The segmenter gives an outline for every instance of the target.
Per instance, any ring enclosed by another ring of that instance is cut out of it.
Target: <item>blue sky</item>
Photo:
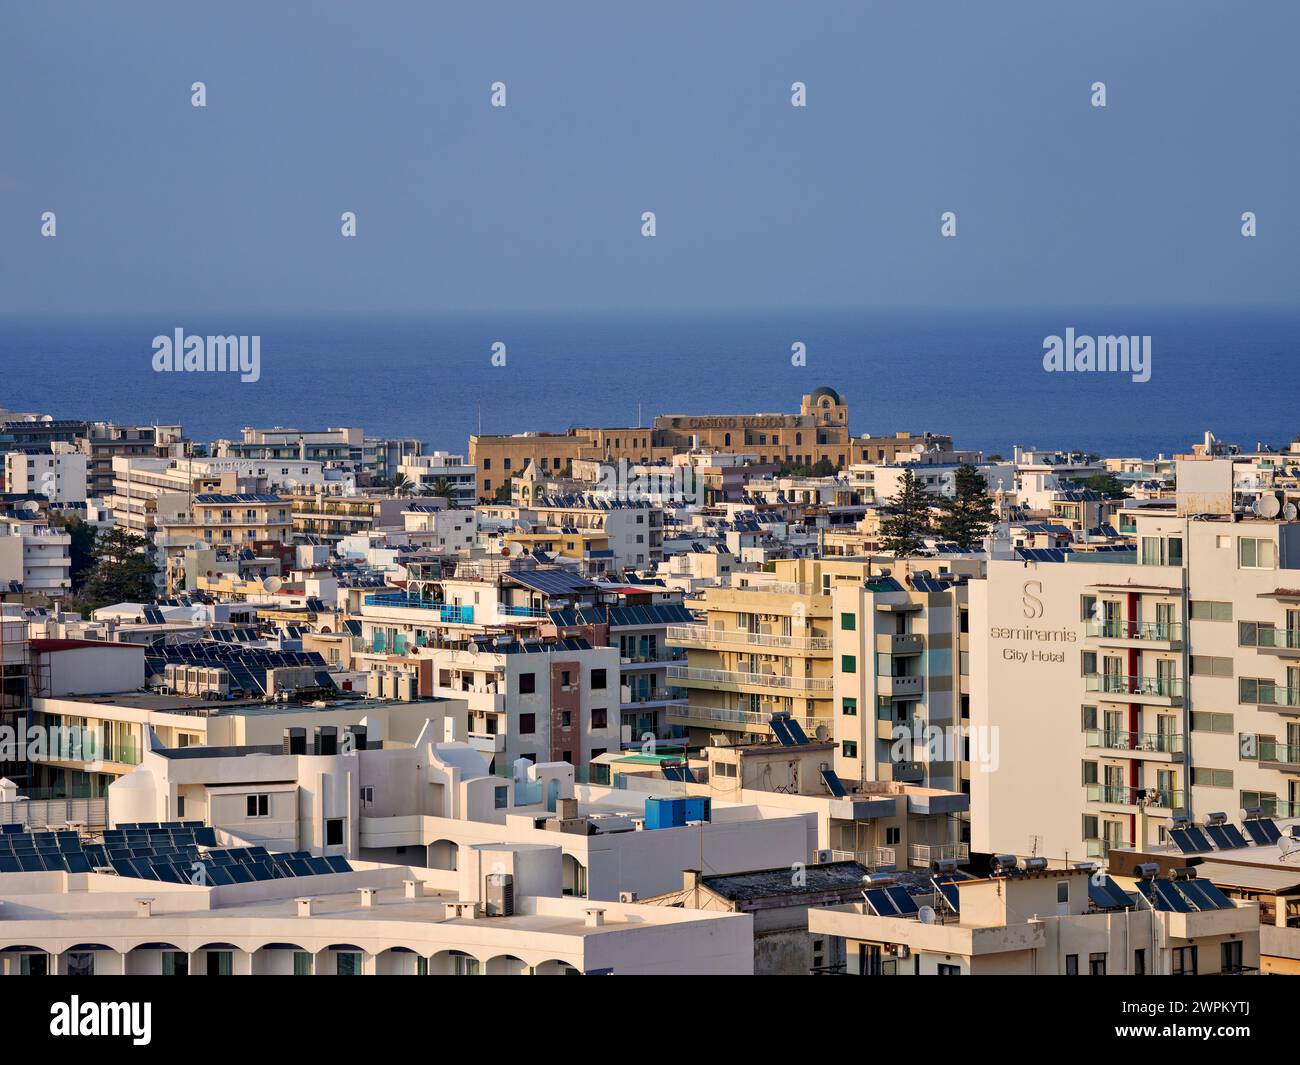
[[[1300,38],[1300,4],[1278,2],[908,3],[628,2],[106,3],[6,4],[0,43],[0,310],[68,312],[118,310],[668,310],[676,308],[921,308],[1295,304],[1300,290],[1296,40]],[[939,237],[940,212],[957,212],[958,237]],[[358,212],[359,237],[341,238],[339,215]],[[1240,214],[1257,212],[1260,236],[1240,237]],[[506,82],[508,107],[489,107],[489,85]],[[808,84],[808,108],[790,107],[790,84]],[[57,212],[58,237],[40,237],[40,214]],[[208,108],[190,107],[190,84],[207,83]],[[1108,107],[1090,107],[1090,85],[1106,82]],[[656,211],[658,236],[640,236],[640,215]]]

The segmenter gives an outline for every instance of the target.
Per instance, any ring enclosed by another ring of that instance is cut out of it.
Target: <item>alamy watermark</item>
[[[1152,342],[1151,336],[1100,336],[1076,335],[1074,328],[1069,326],[1063,336],[1051,335],[1044,338],[1043,368],[1047,372],[1095,372],[1130,373],[1135,384],[1149,381],[1151,376]]]
[[[241,382],[252,383],[260,380],[260,336],[208,335],[187,335],[182,327],[177,327],[172,335],[159,335],[152,340],[153,352],[152,366],[155,372],[239,372]]]

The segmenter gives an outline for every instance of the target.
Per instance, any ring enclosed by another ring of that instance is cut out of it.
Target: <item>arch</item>
[[[444,950],[436,953],[429,959],[429,971],[431,975],[481,975],[484,967],[478,958],[465,952],[457,950]]]
[[[533,967],[534,974],[539,976],[562,975],[581,975],[581,970],[571,962],[559,959],[548,959]]]
[[[529,975],[530,969],[526,962],[514,955],[499,955],[489,959],[486,968],[486,974],[491,976],[504,975]]]
[[[562,859],[562,882],[563,894],[567,896],[587,897],[587,869],[574,855],[566,853]]]
[[[459,847],[456,842],[446,839],[440,839],[428,845],[427,850],[427,868],[449,871],[456,871],[458,867],[458,857]]]

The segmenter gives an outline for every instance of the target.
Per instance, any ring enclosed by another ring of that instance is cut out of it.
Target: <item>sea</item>
[[[238,437],[243,427],[363,427],[368,436],[418,437],[430,447],[464,454],[470,433],[562,432],[572,426],[645,426],[658,414],[795,412],[803,394],[827,385],[845,397],[854,434],[933,431],[951,435],[958,448],[1008,455],[1014,445],[1147,457],[1186,451],[1210,430],[1222,441],[1282,446],[1300,433],[1297,381],[1300,309],[1111,309],[900,312],[822,311],[407,313],[172,313],[54,316],[0,315],[0,409],[126,423],[179,423],[196,443]],[[243,384],[237,374],[155,372],[153,338],[179,330],[187,334],[260,336],[260,380]],[[1139,383],[1126,373],[1044,371],[1045,339],[1070,330],[1077,336],[1151,336],[1150,380]]]

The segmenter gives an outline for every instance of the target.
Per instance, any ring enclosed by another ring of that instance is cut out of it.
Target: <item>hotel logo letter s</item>
[[[1034,619],[1042,617],[1044,609],[1042,602],[1035,593],[1042,593],[1042,581],[1025,581],[1022,587],[1022,599],[1024,615],[1028,619]]]

